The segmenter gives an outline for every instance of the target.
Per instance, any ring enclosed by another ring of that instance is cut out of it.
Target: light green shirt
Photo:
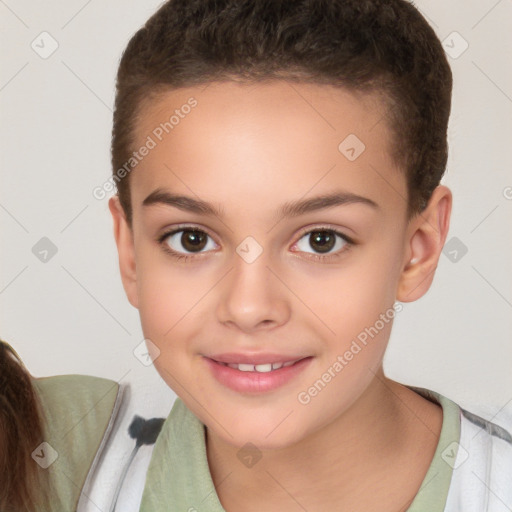
[[[41,467],[40,471],[48,471],[51,501],[50,512],[74,512],[77,508],[81,491],[92,474],[103,447],[112,429],[114,420],[120,403],[120,387],[118,383],[107,379],[82,375],[62,375],[35,379],[31,380],[40,400],[45,419],[42,444],[35,448],[32,457]],[[48,512],[40,509],[36,512]]]
[[[181,399],[177,398],[171,411],[163,426],[154,448],[146,479],[141,505],[140,512],[180,511],[187,512],[226,512],[220,502],[213,483],[208,465],[205,440],[205,427],[185,405]],[[460,409],[457,404],[443,396],[428,389],[406,386],[424,397],[440,404],[443,410],[443,422],[439,441],[432,461],[423,481],[419,491],[407,512],[444,512],[453,469],[442,457],[456,458],[457,448],[445,451],[453,441],[458,442],[460,438]]]

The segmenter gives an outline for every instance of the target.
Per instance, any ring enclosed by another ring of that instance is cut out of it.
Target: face
[[[250,441],[261,448],[281,447],[299,441],[338,418],[366,390],[380,367],[395,313],[393,309],[406,259],[411,256],[406,211],[407,184],[389,157],[389,135],[381,103],[373,96],[359,97],[329,86],[280,82],[262,84],[216,83],[168,92],[146,107],[137,130],[135,147],[148,146],[130,177],[134,225],[122,249],[123,281],[130,302],[139,309],[144,336],[156,346],[154,364],[165,381],[208,428],[225,441],[239,447]]]

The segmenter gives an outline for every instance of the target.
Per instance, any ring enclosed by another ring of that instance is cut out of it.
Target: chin
[[[293,412],[288,418],[283,421],[286,415],[280,414],[274,418],[263,419],[260,414],[253,417],[249,415],[243,420],[235,420],[231,424],[227,419],[223,419],[222,415],[214,416],[218,421],[212,423],[210,418],[208,429],[214,432],[215,436],[221,438],[224,442],[241,449],[249,443],[255,446],[260,450],[273,450],[285,448],[294,444],[302,440],[306,434],[305,431],[297,429],[297,417],[292,420]],[[225,426],[225,431],[220,425]]]

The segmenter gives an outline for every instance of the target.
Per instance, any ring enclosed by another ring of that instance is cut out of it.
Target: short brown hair
[[[112,163],[114,176],[128,162],[133,151],[136,124],[142,115],[144,104],[162,91],[226,80],[255,82],[279,79],[339,86],[350,91],[377,92],[384,98],[392,143],[390,150],[394,163],[405,173],[408,193],[407,217],[422,212],[444,173],[448,155],[447,128],[451,105],[452,75],[444,50],[434,31],[415,7],[405,0],[168,0],[129,41],[120,62],[117,77],[112,139]],[[119,199],[130,225],[132,220],[128,173],[117,184]]]

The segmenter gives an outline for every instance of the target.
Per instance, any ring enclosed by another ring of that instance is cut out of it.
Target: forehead
[[[260,199],[270,204],[286,195],[287,199],[296,199],[310,192],[325,193],[335,188],[366,196],[405,211],[406,188],[403,173],[396,168],[390,157],[390,134],[385,118],[385,106],[376,95],[357,94],[331,86],[280,81],[262,83],[215,82],[200,86],[167,91],[142,105],[135,133],[135,149],[145,146],[151,147],[132,172],[130,188],[134,212],[148,194],[158,188],[195,196],[219,205],[235,201],[250,203],[250,199],[259,194]]]

